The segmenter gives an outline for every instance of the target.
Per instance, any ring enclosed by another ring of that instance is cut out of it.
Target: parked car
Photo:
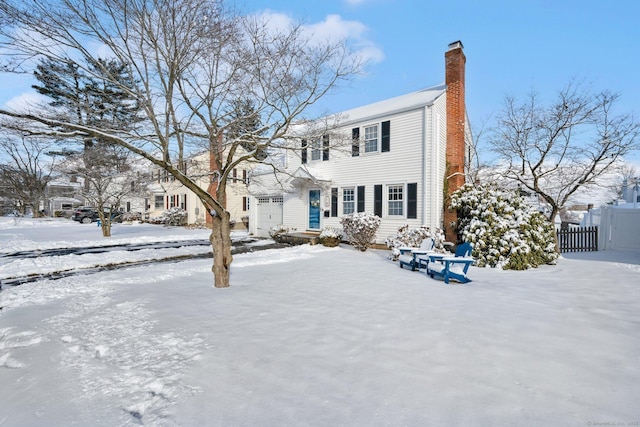
[[[81,207],[76,209],[73,213],[71,217],[72,220],[77,221],[81,223],[87,224],[98,220],[98,212],[94,208],[88,207]]]
[[[77,221],[84,224],[87,224],[98,221],[100,219],[98,213],[96,209],[92,207],[80,207],[75,210],[71,217],[72,220]],[[111,213],[111,218],[112,222],[118,222],[121,217],[120,211]],[[105,217],[109,214],[106,210],[105,212]]]

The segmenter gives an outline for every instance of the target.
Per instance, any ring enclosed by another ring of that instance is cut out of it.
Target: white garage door
[[[272,197],[257,197],[257,223],[256,232],[258,237],[269,237],[269,228],[282,224],[283,218],[283,196],[274,196]]]

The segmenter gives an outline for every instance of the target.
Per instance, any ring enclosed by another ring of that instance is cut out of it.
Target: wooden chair
[[[454,257],[441,254],[435,254],[429,255],[429,261],[427,265],[425,273],[432,278],[442,277],[447,285],[450,280],[455,280],[461,283],[467,283],[471,281],[467,276],[468,269],[475,261],[471,258],[472,246],[470,243],[466,242],[457,247]]]
[[[410,267],[412,271],[418,270],[422,266],[420,261],[419,256],[424,256],[433,253],[435,242],[433,238],[426,238],[421,243],[419,248],[404,247],[398,248],[400,255],[398,259],[400,268],[404,266]]]

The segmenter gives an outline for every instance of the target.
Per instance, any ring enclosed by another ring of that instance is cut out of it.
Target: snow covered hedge
[[[150,222],[160,224],[170,225],[175,226],[179,226],[186,225],[187,219],[187,211],[181,208],[177,207],[173,207],[168,210],[164,211],[159,217],[150,218]]]
[[[282,234],[283,235],[289,232],[289,228],[281,224],[274,226],[270,227],[269,232],[270,237],[275,241],[279,241],[278,240]]]
[[[451,207],[458,210],[458,229],[464,240],[473,243],[473,255],[477,260],[476,265],[515,270],[523,270],[545,264],[555,264],[559,255],[555,252],[555,228],[541,213],[536,211],[530,206],[515,192],[501,190],[492,185],[482,186],[473,186],[467,183],[452,195]]]
[[[345,216],[340,219],[344,232],[352,245],[357,249],[361,251],[366,251],[372,244],[381,221],[381,218],[369,212],[360,212]]]
[[[324,227],[319,236],[319,240],[322,245],[331,247],[336,246],[339,244],[343,236],[343,233],[341,229],[333,227]]]

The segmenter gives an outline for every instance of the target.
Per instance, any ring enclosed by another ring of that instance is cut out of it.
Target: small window
[[[403,185],[388,185],[388,216],[400,216],[404,215],[403,196]]]
[[[322,147],[320,139],[316,139],[312,141],[311,148],[311,160],[313,161],[320,160],[322,155]]]
[[[365,145],[365,153],[376,152],[378,151],[378,128],[377,124],[372,126],[368,126],[364,128],[365,138],[364,147]]]
[[[163,209],[164,207],[164,196],[162,195],[155,195],[154,198],[154,208],[157,209]]]
[[[306,140],[302,140],[301,145],[301,162],[302,164],[306,164],[307,162],[307,151],[308,144]]]
[[[355,190],[352,186],[351,188],[345,188],[342,190],[343,206],[343,215],[348,215],[354,213],[355,209]]]
[[[360,146],[359,148],[360,142],[360,129],[358,128],[353,128],[352,131],[352,157],[356,157],[359,156]]]

